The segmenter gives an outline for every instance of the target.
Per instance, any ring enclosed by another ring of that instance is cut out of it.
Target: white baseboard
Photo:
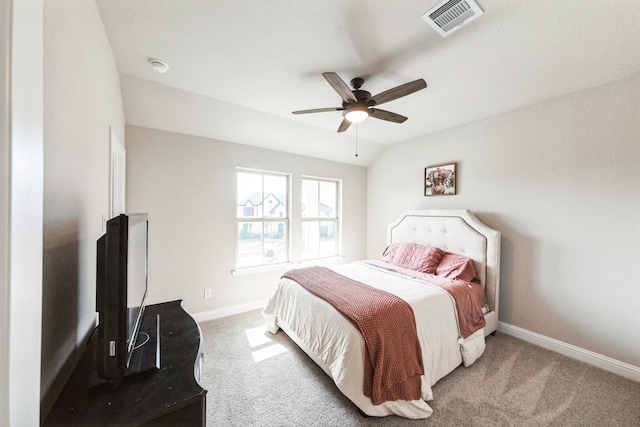
[[[259,301],[256,301],[249,303],[234,306],[197,313],[191,315],[197,323],[220,318],[242,313],[258,309],[265,307],[267,300],[263,300]]]
[[[544,348],[578,360],[629,379],[640,382],[640,367],[625,363],[584,349],[552,338],[547,337],[525,329],[502,322],[498,322],[498,331],[515,337]]]

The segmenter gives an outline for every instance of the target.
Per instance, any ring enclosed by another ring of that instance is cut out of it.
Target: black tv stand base
[[[150,335],[149,341],[139,348],[141,355],[134,362],[141,370],[126,376],[117,387],[104,381],[89,388],[88,384],[98,379],[93,363],[93,349],[96,339],[91,339],[82,358],[45,421],[43,426],[94,425],[112,424],[125,426],[160,425],[206,426],[206,390],[199,385],[201,333],[198,324],[181,308],[181,300],[146,306],[141,331]]]
[[[144,316],[142,320],[134,350],[131,355],[129,366],[126,371],[124,376],[127,377],[137,374],[153,370],[161,369],[161,353],[160,314],[153,316]],[[92,371],[87,378],[87,388],[91,388],[104,385],[108,383],[114,388],[119,387],[122,381],[114,382],[110,382],[100,377],[97,371]]]
[[[147,371],[161,368],[161,355],[160,314],[153,316],[145,316],[141,325],[136,344],[133,352],[131,356],[129,367],[124,376],[128,376]]]

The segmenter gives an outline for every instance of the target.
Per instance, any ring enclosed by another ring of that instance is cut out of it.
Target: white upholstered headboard
[[[387,226],[387,242],[410,242],[437,247],[449,252],[458,254],[472,259],[482,284],[485,288],[487,303],[492,311],[486,315],[487,325],[485,329],[485,336],[497,329],[500,268],[500,232],[490,228],[484,224],[472,213],[468,210],[409,210],[402,213],[399,218]]]

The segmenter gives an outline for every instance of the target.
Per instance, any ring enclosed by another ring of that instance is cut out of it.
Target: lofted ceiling
[[[485,14],[444,39],[421,19],[422,15],[437,4],[439,0],[273,0],[269,1],[229,0],[96,0],[120,74],[126,123],[269,148],[348,163],[368,165],[387,145],[397,143],[640,73],[640,0],[476,0]],[[383,108],[410,118],[400,125],[371,118],[341,134],[336,132],[342,117],[339,111],[293,116],[293,110],[340,106],[340,98],[320,74],[329,70],[338,73],[347,84],[354,77],[365,77],[363,88],[374,94],[418,78],[426,79],[428,88],[386,104]],[[165,74],[156,73],[147,61],[151,58],[161,59],[171,67]],[[359,156],[355,157],[357,131]]]

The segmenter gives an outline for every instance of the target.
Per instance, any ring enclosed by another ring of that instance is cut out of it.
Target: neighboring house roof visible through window
[[[262,199],[262,193],[257,192],[240,202],[240,206],[257,206],[264,205],[265,211],[265,216],[273,216],[278,209],[285,206],[285,204],[281,202],[284,197],[282,194],[268,193],[264,196],[264,199]]]

